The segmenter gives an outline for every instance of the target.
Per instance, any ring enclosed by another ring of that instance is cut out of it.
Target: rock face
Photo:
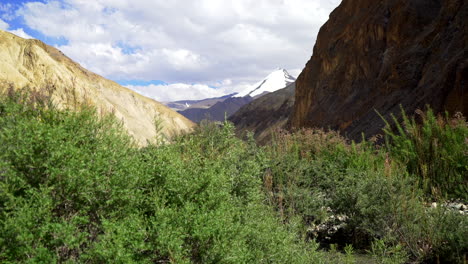
[[[124,126],[140,145],[145,145],[147,140],[151,141],[160,136],[171,137],[176,134],[191,130],[194,124],[183,116],[155,101],[134,92],[85,69],[67,57],[60,51],[37,40],[26,40],[9,33],[0,30],[0,92],[12,85],[16,88],[25,88],[40,90],[46,90],[50,93],[55,104],[60,108],[78,109],[84,105],[90,105],[95,107],[102,113],[114,113],[116,117],[122,121]],[[155,120],[161,123],[162,131],[155,131]]]
[[[288,125],[292,127],[320,127],[337,129],[352,139],[359,139],[363,131],[368,137],[378,133],[384,125],[376,110],[388,119],[391,113],[400,114],[400,104],[410,115],[418,108],[423,109],[427,103],[436,111],[462,112],[466,116],[468,112],[468,0],[343,0],[340,6],[330,15],[330,19],[320,30],[312,57],[296,81],[296,102]]]
[[[294,103],[294,98],[295,84],[293,83],[285,88],[265,95],[254,100],[241,108],[228,119],[235,124],[238,134],[241,134],[246,131],[250,131],[254,133],[255,139],[260,143],[266,143],[271,137],[271,132],[279,128],[284,128],[292,110]]]

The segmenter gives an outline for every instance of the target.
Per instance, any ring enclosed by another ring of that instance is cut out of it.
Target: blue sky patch
[[[139,48],[138,47],[134,47],[124,44],[126,43],[120,42],[116,44],[118,45],[117,46],[121,49],[124,54],[135,54],[136,52]]]

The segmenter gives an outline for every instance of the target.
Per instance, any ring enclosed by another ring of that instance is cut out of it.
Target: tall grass
[[[440,261],[444,263],[465,263],[468,246],[467,216],[444,208],[432,209],[427,205],[442,198],[466,199],[467,177],[467,154],[466,141],[468,137],[466,123],[460,115],[453,119],[436,117],[429,110],[420,124],[405,117],[403,124],[396,126],[397,132],[387,129],[387,145],[377,146],[370,142],[363,141],[359,144],[349,143],[335,132],[319,130],[302,130],[292,133],[281,131],[275,133],[272,144],[265,149],[270,162],[264,177],[264,187],[270,204],[276,208],[279,216],[286,222],[301,220],[302,226],[301,235],[311,240],[318,239],[325,245],[337,242],[342,248],[349,243],[357,250],[374,252],[374,256],[380,256],[381,263],[401,263],[407,261],[421,262],[426,261]],[[334,220],[338,215],[346,215],[345,225],[337,234],[326,239],[314,231],[317,226],[340,224]]]
[[[459,113],[452,118],[449,117],[448,112],[443,115],[435,115],[430,108],[426,112],[416,111],[422,122],[416,122],[415,118],[410,118],[402,111],[402,121],[401,123],[393,116],[393,125],[388,122],[385,130],[386,138],[386,146],[392,157],[400,162],[407,168],[408,172],[415,176],[418,180],[420,186],[427,194],[435,198],[460,198],[468,202],[468,125],[463,116]]]

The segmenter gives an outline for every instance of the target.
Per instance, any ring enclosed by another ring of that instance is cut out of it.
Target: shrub
[[[401,245],[392,246],[387,244],[384,240],[380,239],[373,242],[371,246],[371,250],[369,252],[375,261],[380,264],[399,264],[408,262],[408,257],[406,253]]]
[[[227,123],[220,127],[213,126],[203,127],[195,134],[183,136],[170,145],[150,146],[139,150],[111,116],[98,118],[94,109],[84,109],[79,112],[57,110],[50,104],[39,104],[30,100],[30,95],[22,93],[0,98],[0,263],[25,262],[79,262],[96,263],[109,262],[132,263],[292,263],[322,262],[321,255],[310,245],[305,245],[277,219],[270,207],[264,205],[260,176],[264,168],[264,153],[251,142],[245,143],[235,138],[232,126]]]
[[[2,197],[0,207],[0,258],[2,262],[15,261],[28,261],[45,262],[75,260],[80,259],[95,240],[102,234],[101,222],[106,218],[117,219],[133,212],[132,206],[134,179],[128,176],[135,173],[135,148],[130,138],[121,131],[121,127],[110,117],[105,117],[99,120],[93,109],[86,109],[78,113],[70,111],[58,111],[50,104],[38,103],[31,94],[16,93],[0,100],[0,149],[1,173],[0,192]]]
[[[292,134],[285,132],[277,133],[273,145],[265,147],[267,155],[270,159],[264,177],[264,187],[270,204],[275,206],[280,217],[286,222],[293,221],[299,217],[302,221],[301,236],[305,236],[312,240],[318,238],[324,247],[332,243],[338,243],[341,248],[350,243],[358,250],[371,250],[373,241],[385,239],[385,247],[392,251],[397,247],[399,254],[383,257],[382,262],[404,262],[403,256],[408,256],[414,261],[418,262],[438,259],[442,261],[463,263],[468,246],[465,232],[466,216],[459,214],[453,214],[448,210],[430,211],[419,180],[403,162],[388,151],[388,145],[384,147],[375,146],[371,143],[364,141],[360,144],[350,143],[334,132],[325,132],[321,130],[303,130]],[[330,224],[327,232],[336,233],[325,239],[316,233],[316,227]],[[449,139],[440,144],[454,144],[459,146],[446,146],[446,148],[459,149],[462,142]],[[345,216],[344,225],[335,221],[339,215]],[[450,170],[455,171],[456,163],[449,163]]]
[[[95,109],[83,107],[80,112],[55,109],[49,98],[38,93],[15,93],[11,92],[0,99],[0,263],[48,262],[201,263],[356,263],[357,257],[353,254],[367,249],[378,263],[392,263],[434,261],[464,263],[468,249],[467,217],[442,206],[432,210],[424,193],[439,197],[463,198],[466,169],[466,142],[466,123],[459,118],[454,121],[437,118],[427,112],[421,126],[405,117],[404,126],[397,126],[397,132],[388,131],[387,145],[379,148],[364,140],[361,144],[350,143],[336,133],[319,130],[302,130],[295,133],[277,132],[273,144],[259,148],[251,138],[245,142],[235,138],[232,124],[202,123],[193,134],[181,136],[168,145],[164,141],[139,149],[112,116],[97,116]],[[333,223],[339,216],[343,219],[334,241],[328,252],[318,250],[320,244],[313,230],[320,225]]]
[[[436,116],[430,108],[425,114],[419,110],[417,112],[422,119],[419,125],[414,118],[410,118],[402,111],[403,120],[401,125],[394,116],[393,118],[396,131],[392,130],[388,122],[385,131],[387,142],[386,146],[392,157],[400,162],[407,167],[408,172],[416,176],[422,189],[429,195],[435,198],[461,198],[468,201],[468,125],[462,115],[458,113],[455,117],[451,119],[448,114]]]

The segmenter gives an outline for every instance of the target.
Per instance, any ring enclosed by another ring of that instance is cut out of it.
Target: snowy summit
[[[295,78],[288,73],[285,69],[280,68],[274,71],[261,81],[242,91],[232,97],[243,97],[248,96],[253,97],[267,93],[273,92],[278,90],[284,88],[295,81]]]

